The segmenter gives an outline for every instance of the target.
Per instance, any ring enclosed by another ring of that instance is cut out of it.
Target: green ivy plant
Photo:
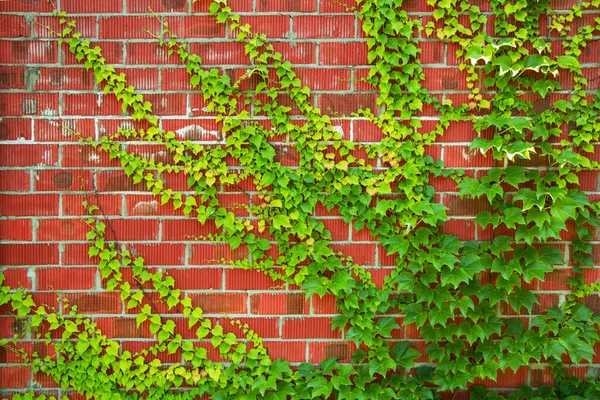
[[[600,209],[578,186],[580,172],[600,170],[600,164],[591,157],[600,138],[600,90],[591,91],[579,60],[583,48],[600,32],[600,20],[572,31],[573,22],[583,17],[583,10],[599,10],[600,1],[585,2],[562,14],[553,11],[549,1],[494,0],[489,3],[494,17],[493,36],[481,9],[465,0],[429,0],[437,25],[412,18],[402,7],[402,1],[359,0],[357,11],[368,39],[370,70],[366,80],[379,89],[378,110],[362,110],[351,116],[368,120],[380,127],[385,137],[375,145],[347,141],[334,128],[330,118],[309,102],[311,92],[264,34],[257,34],[222,0],[212,0],[210,13],[243,43],[252,68],[235,81],[217,68],[206,69],[187,43],[172,35],[165,21],[156,40],[185,65],[193,87],[199,89],[225,135],[224,145],[200,145],[163,130],[148,101],[105,61],[100,48],[83,39],[65,13],[55,13],[63,29],[55,34],[94,75],[106,94],[113,94],[135,121],[147,121],[146,129],[122,129],[91,144],[118,161],[134,183],[143,183],[152,194],[202,224],[212,220],[218,230],[204,239],[224,242],[232,249],[247,246],[249,259],[231,262],[231,267],[258,270],[275,280],[300,287],[307,296],[333,294],[339,313],[331,326],[357,347],[349,364],[329,358],[316,365],[305,363],[298,366],[270,358],[259,336],[248,326],[231,319],[244,335],[238,337],[207,317],[176,287],[173,277],[146,269],[143,259],[106,237],[111,227],[95,197],[86,196],[89,251],[109,289],[119,293],[128,311],[137,313],[136,322],[156,339],[156,344],[138,352],[123,351],[63,298],[63,312],[35,303],[25,290],[1,286],[0,305],[9,304],[26,326],[22,333],[0,343],[18,354],[34,371],[49,374],[62,388],[96,398],[240,398],[432,399],[470,388],[472,399],[494,399],[503,397],[474,384],[482,379],[497,380],[498,373],[538,364],[552,369],[556,387],[521,388],[507,398],[594,398],[599,390],[595,378],[579,379],[565,375],[563,361],[582,365],[591,361],[598,336],[598,318],[583,300],[600,290],[600,283],[585,282],[583,270],[594,267],[591,244]],[[337,211],[356,231],[367,230],[397,263],[379,288],[368,271],[332,247],[331,234],[314,215],[317,204]],[[429,93],[422,83],[425,76],[420,65],[419,33],[457,45],[458,68],[466,72],[468,101],[461,105]],[[454,121],[472,121],[477,136],[469,148],[495,161],[496,166],[472,177],[431,158],[426,152]],[[490,240],[464,241],[444,230],[448,210],[439,203],[431,179],[438,177],[455,180],[461,198],[484,201],[489,207],[477,215],[474,223],[492,233]],[[539,297],[529,288],[557,269],[572,265],[571,290],[558,305],[538,311]],[[251,218],[239,217],[218,202],[218,192],[248,179],[255,185],[260,202],[246,207]],[[122,142],[135,139],[161,144],[172,154],[172,163],[155,162],[123,149]],[[158,314],[148,293],[156,293],[169,309],[178,308],[197,338],[184,339],[174,319]],[[294,167],[280,164],[271,138],[284,134],[299,156]],[[28,334],[44,340],[56,350],[56,355],[41,357],[19,346]],[[416,327],[426,348],[416,348],[411,341],[389,340],[402,326]],[[548,30],[560,37],[563,51],[558,57],[540,31],[540,18],[549,16]],[[189,191],[183,193],[169,188],[160,175],[167,172],[186,175]],[[433,107],[440,118],[431,132],[424,129],[418,116],[425,106]],[[280,101],[285,93],[306,121],[298,125],[290,116],[293,109]],[[565,92],[556,76],[569,72],[573,78],[573,89]],[[181,351],[183,363],[164,364],[159,356]],[[242,83],[250,77],[258,77],[255,87],[242,91]],[[208,349],[217,350],[222,362],[210,361]],[[542,168],[525,167],[534,156]],[[548,106],[541,111],[535,101],[546,98]],[[226,162],[236,158],[240,168],[231,169]],[[268,117],[272,127],[266,128],[258,117]],[[31,393],[13,398],[46,398]],[[124,280],[124,270],[130,270],[134,280]],[[384,168],[372,169],[377,159]],[[568,231],[574,239],[563,240]]]

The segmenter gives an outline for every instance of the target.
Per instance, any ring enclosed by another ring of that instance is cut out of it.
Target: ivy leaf
[[[559,264],[563,264],[564,260],[562,256],[562,252],[559,248],[552,246],[544,246],[539,249],[539,260],[543,262],[549,266],[553,266]]]
[[[533,304],[539,304],[537,297],[530,291],[526,289],[522,288],[518,288],[508,296],[509,302],[511,306],[515,311],[520,312],[521,307],[525,307],[530,315],[532,311]]]
[[[311,379],[306,386],[313,389],[311,393],[311,398],[329,398],[332,390],[332,387],[327,380],[323,377],[319,377]]]
[[[291,228],[291,225],[290,220],[288,216],[283,214],[278,214],[273,220],[273,225],[275,229],[279,229],[282,227]]]
[[[575,305],[571,311],[573,320],[577,321],[586,322],[586,323],[592,320],[592,317],[594,313],[593,311],[589,309],[585,303],[579,303]]]
[[[279,380],[280,378],[281,380],[283,376],[288,376],[292,374],[292,371],[287,361],[282,359],[277,359],[271,364],[270,368],[270,372],[272,376]]]
[[[331,357],[323,360],[320,364],[320,368],[323,373],[324,374],[329,375],[333,373],[333,371],[339,367],[339,365],[337,361],[337,357]]]
[[[579,63],[578,59],[572,56],[558,56],[556,59],[558,67],[560,68],[567,69],[570,71],[576,71],[580,69],[581,67],[580,63]]]
[[[388,317],[384,317],[386,318],[381,318],[377,320],[376,325],[378,329],[377,333],[385,337],[391,337],[391,332],[392,330],[400,328],[400,326],[396,322],[394,318]]]
[[[394,361],[389,357],[385,357],[381,358],[374,358],[370,359],[369,364],[369,373],[372,378],[376,373],[384,376],[391,370],[395,369],[396,365]]]
[[[327,288],[326,284],[327,278],[314,276],[307,277],[302,285],[302,290],[306,291],[306,296],[309,297],[315,294],[319,295],[319,297],[323,297],[327,292]]]
[[[469,280],[470,276],[462,268],[458,267],[452,268],[443,268],[441,275],[441,283],[444,287],[449,283],[453,285],[454,288],[457,288],[461,283]]]
[[[399,343],[393,346],[390,353],[397,365],[397,366],[405,368],[413,368],[415,365],[414,359],[418,358],[422,354],[411,346],[410,343],[404,342],[403,343]]]
[[[400,257],[404,256],[408,250],[410,245],[409,241],[403,237],[399,235],[394,235],[385,241],[384,244],[389,255],[394,255],[392,254],[398,253]]]
[[[548,265],[548,264],[541,261],[534,261],[526,266],[523,270],[523,278],[525,282],[530,283],[535,277],[543,281],[544,279],[544,275],[549,272],[553,270],[552,266]]]
[[[515,228],[516,225],[520,225],[525,224],[525,221],[520,208],[514,207],[509,207],[503,211],[503,216],[502,220],[505,225],[509,228]]]

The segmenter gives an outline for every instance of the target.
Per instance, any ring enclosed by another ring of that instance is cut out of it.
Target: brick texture
[[[273,281],[262,273],[229,268],[229,261],[249,258],[248,249],[242,246],[231,253],[226,245],[200,241],[201,237],[218,231],[213,224],[202,226],[169,205],[162,206],[142,184],[133,184],[120,168],[120,164],[90,146],[79,144],[73,130],[85,137],[98,138],[132,122],[114,96],[105,96],[92,77],[44,26],[59,29],[46,0],[0,0],[0,267],[9,285],[31,290],[39,301],[56,305],[55,292],[62,293],[110,337],[121,341],[122,350],[140,350],[154,343],[146,328],[136,328],[134,314],[126,311],[117,292],[107,292],[93,261],[88,258],[81,202],[93,183],[98,192],[97,198],[121,245],[144,257],[147,265],[173,276],[178,286],[213,319],[228,313],[248,324],[263,337],[272,357],[282,357],[293,363],[318,362],[330,356],[348,362],[355,346],[345,340],[344,333],[330,328],[338,309],[332,296],[306,298],[298,288]],[[218,144],[223,139],[213,116],[206,111],[202,94],[192,88],[184,68],[149,36],[160,33],[160,24],[150,10],[160,14],[175,35],[190,39],[190,48],[207,67],[217,67],[234,78],[241,76],[250,65],[243,46],[208,14],[209,1],[173,0],[61,0],[61,9],[75,16],[81,36],[100,46],[106,59],[152,102],[163,128],[174,130],[182,138]],[[274,39],[274,48],[295,65],[300,80],[311,88],[311,102],[329,116],[344,138],[360,142],[378,142],[384,137],[381,130],[363,119],[347,116],[366,106],[376,111],[377,90],[363,81],[369,70],[366,41],[355,12],[356,0],[230,0],[230,5],[253,29]],[[363,267],[371,270],[379,286],[395,262],[366,230],[357,232],[335,213],[317,205],[316,216],[332,232],[333,249],[350,256]],[[463,102],[468,93],[464,74],[460,72],[451,46],[430,38],[419,41],[426,87],[437,95]],[[471,123],[454,123],[426,153],[444,161],[447,166],[463,168],[468,176],[480,176],[486,169],[497,165],[492,158],[468,150],[475,135]],[[492,238],[490,233],[476,228],[474,216],[490,207],[487,201],[462,201],[454,184],[445,178],[431,180],[451,218],[443,229],[463,240]],[[36,388],[55,395],[54,382],[19,365],[0,349],[0,389]],[[557,270],[544,282],[534,282],[534,288],[546,306],[556,306],[572,271]],[[480,382],[498,389],[524,384],[548,384],[547,371],[522,369],[502,374],[496,382]],[[221,202],[240,217],[248,215],[243,207],[258,199],[250,180],[238,190],[219,194]],[[596,79],[600,70],[600,41],[594,41],[583,52],[584,76]],[[163,148],[125,142],[122,146],[156,161],[169,161]],[[406,10],[425,23],[433,18],[426,0],[404,1]],[[582,189],[595,194],[600,191],[598,173],[582,174]],[[2,338],[12,335],[13,317],[0,316]],[[180,176],[164,174],[165,180],[176,189],[187,189]],[[433,128],[435,115],[427,109],[422,113],[424,127]],[[278,160],[284,165],[296,165],[291,153],[280,152]],[[567,10],[577,1],[551,1],[555,7]],[[402,328],[395,336],[417,338],[416,332]],[[598,296],[586,300],[594,310],[600,312]],[[163,361],[178,362],[181,354],[164,354]],[[36,342],[30,344],[38,353],[52,351]],[[600,245],[594,244],[595,263],[600,265]],[[171,313],[178,312],[159,303],[160,310]],[[528,167],[538,167],[542,161],[533,159]],[[182,320],[177,326],[184,333],[187,324]],[[248,81],[242,91],[258,83]],[[490,8],[478,1],[484,12]],[[227,324],[225,329],[241,333]],[[547,103],[535,105],[542,111]]]

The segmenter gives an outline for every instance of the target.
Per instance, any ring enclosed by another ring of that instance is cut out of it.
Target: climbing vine
[[[358,347],[347,365],[330,358],[317,365],[305,363],[292,368],[286,360],[271,360],[259,336],[248,326],[231,319],[243,334],[240,338],[209,318],[178,289],[172,276],[146,269],[143,259],[121,246],[95,195],[85,196],[90,253],[109,289],[118,291],[127,309],[137,313],[136,323],[158,340],[151,348],[136,352],[124,351],[62,298],[62,311],[36,304],[24,290],[2,286],[0,304],[9,304],[25,325],[23,333],[0,343],[21,356],[25,364],[52,377],[63,388],[96,398],[247,398],[431,399],[470,388],[474,399],[494,399],[502,396],[473,384],[533,364],[548,366],[553,371],[556,387],[521,388],[508,398],[592,398],[600,390],[594,378],[580,379],[566,376],[562,365],[590,363],[598,336],[598,316],[585,304],[586,297],[598,292],[599,284],[584,280],[584,268],[594,268],[590,243],[599,224],[599,204],[578,188],[580,172],[600,170],[593,156],[600,139],[600,89],[593,92],[578,60],[583,48],[600,33],[600,17],[590,26],[572,27],[586,10],[599,10],[600,1],[585,2],[562,14],[552,10],[550,1],[496,0],[489,2],[494,22],[467,0],[428,0],[436,23],[414,18],[401,8],[402,1],[361,0],[357,11],[366,34],[371,68],[366,80],[379,89],[378,110],[361,110],[350,117],[367,119],[382,129],[385,138],[373,145],[346,141],[323,112],[309,103],[311,92],[264,34],[255,33],[223,0],[213,0],[209,12],[241,41],[252,66],[237,81],[217,68],[207,69],[186,42],[173,35],[160,17],[162,32],[154,38],[185,66],[192,86],[200,90],[226,141],[219,146],[179,140],[174,132],[164,131],[149,102],[105,61],[100,48],[81,38],[73,19],[55,11],[63,30],[53,33],[94,75],[106,94],[113,94],[135,121],[147,121],[146,129],[121,129],[90,144],[118,160],[133,183],[143,183],[154,196],[202,224],[213,220],[217,230],[204,239],[227,243],[231,250],[246,245],[250,257],[231,263],[231,267],[258,270],[278,281],[299,286],[307,296],[333,294],[339,313],[331,325]],[[313,215],[317,204],[336,210],[356,231],[367,230],[396,261],[396,267],[378,288],[369,272],[332,247],[330,231]],[[458,45],[456,53],[470,93],[464,105],[431,94],[423,85],[418,34]],[[477,136],[469,148],[495,161],[495,167],[474,176],[444,166],[426,153],[453,121],[472,121]],[[475,224],[492,233],[488,240],[464,241],[444,230],[447,209],[438,202],[431,179],[437,177],[453,179],[463,199],[481,199],[490,207],[476,215]],[[569,281],[570,291],[556,307],[534,310],[540,299],[530,287],[558,268],[573,267]],[[219,203],[217,193],[248,178],[254,183],[260,202],[246,206],[251,218],[239,217]],[[156,162],[124,149],[121,142],[133,139],[161,144],[173,155],[171,163]],[[147,291],[183,315],[196,340],[185,339],[174,320],[158,313]],[[284,134],[297,153],[297,166],[281,165],[271,138]],[[28,334],[44,339],[56,352],[43,358],[18,346]],[[427,348],[418,350],[410,341],[391,342],[392,332],[402,326],[415,326]],[[163,173],[184,174],[192,195],[172,190],[161,178]],[[440,117],[432,131],[424,129],[418,116],[426,105],[434,108]],[[549,18],[548,34],[559,36],[562,48],[558,55],[540,29],[541,18]],[[302,125],[290,117],[293,108],[280,101],[285,93],[306,119]],[[183,363],[163,364],[159,355],[181,351]],[[563,88],[556,76],[570,73],[573,88]],[[533,158],[541,161],[542,168],[527,168],[522,163]],[[251,90],[240,89],[249,77],[259,78]],[[210,349],[217,351],[223,362],[210,361]],[[538,99],[550,99],[543,111],[535,106]],[[240,164],[232,169],[226,161],[233,158]],[[378,160],[384,168],[374,170],[372,160]],[[272,125],[267,128],[259,117],[268,117]],[[40,398],[31,393],[13,398]],[[125,279],[124,270],[131,271],[133,279]]]

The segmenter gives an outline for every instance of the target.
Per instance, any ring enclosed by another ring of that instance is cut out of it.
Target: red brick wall
[[[9,285],[33,290],[35,301],[57,305],[55,291],[63,293],[111,337],[121,340],[123,349],[137,348],[153,341],[135,328],[135,316],[125,312],[117,293],[105,292],[96,267],[87,259],[86,226],[81,222],[82,180],[86,190],[96,186],[103,211],[111,218],[119,242],[143,256],[150,267],[163,268],[206,314],[217,319],[223,312],[247,322],[263,337],[272,356],[295,362],[318,362],[333,355],[346,362],[354,348],[329,327],[336,310],[333,297],[305,299],[302,292],[279,284],[259,273],[230,269],[218,260],[247,257],[243,250],[228,254],[226,245],[201,243],[194,238],[210,232],[210,225],[202,226],[154,198],[139,185],[133,185],[115,162],[68,134],[73,128],[86,137],[98,138],[130,122],[113,96],[103,96],[92,76],[49,33],[45,26],[58,27],[45,0],[12,0],[0,2],[0,263]],[[191,47],[208,66],[220,66],[231,76],[240,76],[247,67],[242,44],[237,43],[207,14],[209,1],[171,0],[56,0],[63,11],[76,16],[80,33],[102,47],[107,62],[116,65],[134,86],[151,101],[164,129],[174,130],[193,139],[214,140],[215,123],[205,111],[200,93],[192,90],[185,69],[144,31],[159,32],[160,24],[148,11],[148,4],[167,21],[174,34],[192,41]],[[362,119],[335,118],[363,108],[376,108],[377,91],[360,80],[368,72],[366,40],[358,17],[333,0],[231,0],[231,6],[255,31],[267,33],[283,56],[297,66],[297,74],[313,91],[313,103],[329,114],[346,139],[365,142],[378,141],[382,136],[378,129]],[[421,43],[426,88],[461,103],[467,96],[465,77],[458,69],[453,46],[425,37]],[[337,247],[371,270],[379,283],[394,263],[365,231],[358,234],[333,213],[321,209],[316,212],[331,231]],[[474,134],[468,123],[455,123],[431,150],[432,156],[443,159],[446,165],[465,168],[469,175],[494,164],[492,160],[467,151]],[[454,186],[443,180],[436,181],[440,201],[450,209],[451,220],[446,229],[464,239],[485,238],[486,233],[476,229],[472,219],[485,203],[459,201]],[[54,387],[50,380],[17,366],[14,356],[0,348],[0,388]],[[598,40],[586,48],[582,59],[591,77],[600,72],[600,49]],[[250,203],[252,192],[223,192],[222,201],[241,214],[241,205]],[[432,17],[425,0],[405,1],[405,9],[425,23]],[[536,384],[536,375],[525,371],[514,376],[508,375],[493,386],[501,387],[526,382]],[[149,158],[159,160],[166,155],[150,144],[127,144]],[[10,316],[0,317],[0,337],[10,337],[19,327]],[[581,183],[584,191],[598,192],[598,173],[589,173]],[[557,285],[539,288],[546,291],[560,290],[567,276],[556,274]],[[417,338],[414,330],[403,328],[398,337]],[[554,5],[567,10],[575,1],[555,1]],[[184,183],[167,176],[172,186],[185,189]],[[430,112],[423,113],[424,125],[432,124]],[[37,351],[44,351],[42,343],[31,343]],[[357,5],[351,0],[340,0],[351,8]]]

